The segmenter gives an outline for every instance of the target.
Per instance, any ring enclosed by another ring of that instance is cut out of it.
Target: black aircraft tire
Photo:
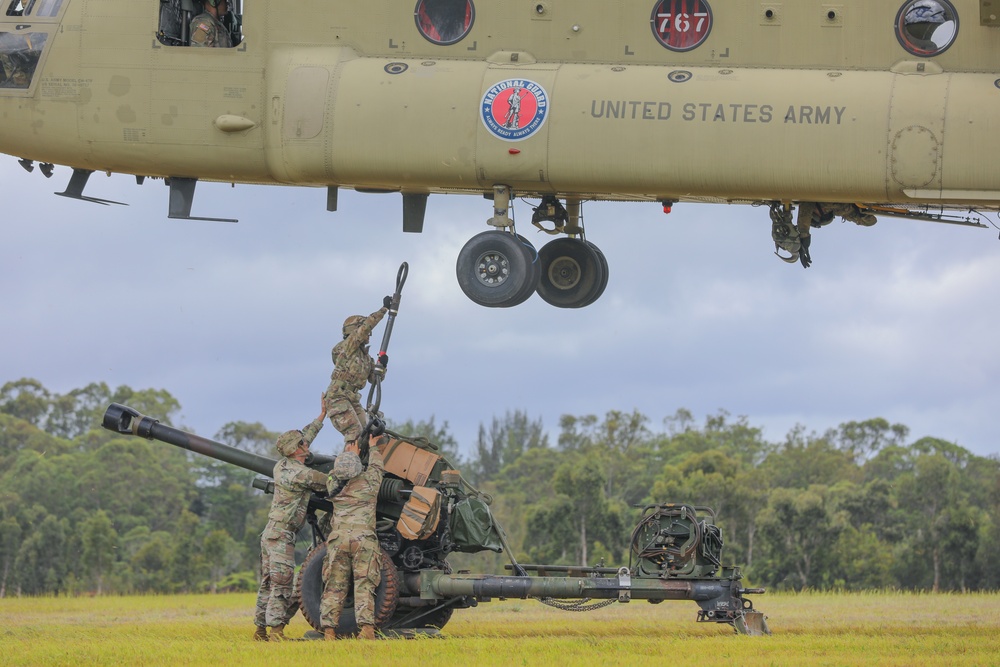
[[[307,622],[318,632],[323,632],[320,611],[320,603],[324,586],[322,570],[328,546],[323,544],[309,552],[299,572],[301,597],[300,608]],[[383,549],[382,554],[381,580],[376,590],[375,605],[375,627],[380,628],[389,622],[395,612],[399,596],[400,581],[398,573],[388,554]],[[353,603],[353,594],[347,598],[336,629],[338,636],[354,635],[358,632]]]
[[[567,238],[559,238],[545,245],[539,252],[542,273],[537,289],[539,296],[551,305],[563,308],[578,308],[589,304],[603,291],[602,284],[605,275],[597,248],[579,239]]]
[[[512,300],[509,306],[515,306],[521,304],[529,298],[536,292],[541,276],[541,263],[537,249],[526,238],[519,234],[515,235],[521,242],[528,263],[529,275],[525,283],[521,293]]]
[[[587,240],[587,245],[596,253],[602,270],[602,277],[597,286],[595,291],[585,303],[581,304],[581,307],[590,305],[599,299],[602,295],[607,287],[609,275],[609,266],[606,258],[602,251],[594,244]]]
[[[534,272],[531,263],[531,253],[515,235],[500,231],[490,230],[476,235],[465,244],[459,254],[456,266],[456,273],[460,287],[469,299],[480,305],[488,307],[509,307],[527,298],[531,292],[525,293],[531,283]]]

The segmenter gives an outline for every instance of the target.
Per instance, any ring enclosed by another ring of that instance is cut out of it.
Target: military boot
[[[271,630],[269,640],[272,641],[278,641],[278,642],[287,640],[283,633],[285,627],[286,627],[285,623],[277,626],[272,627]]]
[[[376,639],[374,626],[370,625],[362,625],[360,628],[360,632],[357,638],[364,640],[372,640]]]
[[[337,640],[336,629],[331,627],[325,627],[324,630],[324,637],[323,637],[325,641],[333,641]]]
[[[268,641],[268,636],[266,627],[257,626],[253,635],[253,641]]]

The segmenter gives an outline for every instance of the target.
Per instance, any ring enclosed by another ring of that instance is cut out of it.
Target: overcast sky
[[[94,382],[169,390],[182,404],[180,423],[210,438],[228,421],[260,421],[273,431],[300,427],[314,418],[331,370],[330,352],[346,315],[371,313],[392,290],[398,266],[404,260],[411,266],[393,336],[382,407],[389,419],[446,421],[465,453],[474,445],[478,426],[517,408],[542,421],[554,443],[561,414],[603,416],[608,410],[642,411],[655,431],[680,407],[692,411],[698,423],[721,409],[746,418],[775,443],[798,423],[817,433],[846,421],[880,417],[909,426],[911,439],[938,436],[983,455],[1000,453],[1000,353],[997,349],[1000,243],[997,231],[884,218],[872,229],[838,221],[814,233],[812,268],[784,264],[774,256],[766,207],[679,204],[666,216],[656,204],[588,203],[583,207],[588,239],[603,249],[611,269],[604,297],[583,310],[556,309],[535,296],[513,309],[486,309],[467,300],[455,281],[455,261],[462,244],[486,227],[491,203],[473,196],[431,196],[423,234],[402,233],[400,196],[341,192],[339,212],[328,213],[323,189],[199,184],[193,215],[239,218],[239,224],[167,219],[168,190],[159,180],[137,187],[131,177],[94,174],[85,194],[127,202],[130,206],[103,206],[58,197],[71,171],[60,166],[51,180],[22,170],[13,157],[0,158],[4,215],[0,226],[1,382],[30,376],[59,394]],[[530,226],[530,203],[516,202],[517,229],[539,247],[550,239]],[[325,454],[340,448],[340,436],[328,425],[315,444]]]

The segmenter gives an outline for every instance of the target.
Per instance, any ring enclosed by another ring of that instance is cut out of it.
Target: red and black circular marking
[[[650,20],[652,32],[661,45],[670,50],[680,52],[688,51],[698,47],[705,41],[711,30],[713,22],[712,10],[706,0],[662,0],[654,5]]]
[[[414,12],[417,29],[424,38],[437,45],[449,45],[460,41],[471,31],[475,18],[475,9],[472,0],[418,0]]]

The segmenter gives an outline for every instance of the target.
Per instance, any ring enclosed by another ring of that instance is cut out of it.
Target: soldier
[[[268,641],[267,627],[271,628],[270,641],[284,641],[283,630],[290,619],[289,608],[291,604],[294,572],[294,544],[297,533],[304,523],[309,495],[313,491],[325,491],[328,476],[303,465],[311,444],[322,427],[326,411],[324,406],[319,416],[302,430],[287,431],[277,438],[276,449],[282,457],[273,468],[274,492],[267,525],[261,535],[261,579],[256,606],[254,640]]]
[[[385,296],[382,308],[367,317],[356,315],[348,317],[343,324],[343,339],[331,349],[334,368],[329,385],[324,395],[326,413],[334,427],[344,435],[346,444],[356,442],[367,424],[368,415],[360,402],[360,392],[367,382],[374,381],[375,363],[368,354],[369,340],[373,329],[385,316],[391,303],[391,296]],[[383,369],[387,366],[388,358],[386,354],[380,354],[379,361]]]
[[[192,19],[190,26],[190,45],[200,47],[218,47],[229,48],[233,46],[229,31],[221,22],[221,18],[228,13],[228,5],[227,0],[204,0],[203,11]]]
[[[366,471],[359,458],[359,445],[350,442],[338,458],[328,483],[329,493],[334,494],[331,530],[327,539],[327,555],[323,572],[325,584],[320,606],[324,640],[336,640],[336,630],[353,575],[355,615],[362,639],[375,639],[375,593],[381,578],[381,552],[375,530],[376,502],[384,471],[382,454],[373,446],[369,451],[369,463]],[[345,480],[342,490],[336,491]]]

